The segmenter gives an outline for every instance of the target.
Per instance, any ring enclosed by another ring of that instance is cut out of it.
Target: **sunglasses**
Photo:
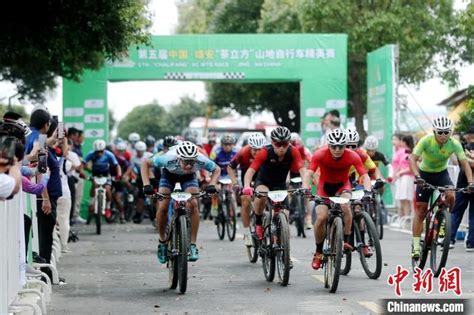
[[[345,146],[345,145],[329,145],[330,148],[336,150],[341,150],[346,147]]]
[[[439,135],[449,135],[450,131],[449,130],[447,131],[436,131],[436,134]]]
[[[346,145],[347,148],[352,149],[356,149],[358,146],[356,144],[352,144],[350,145]]]
[[[196,160],[184,159],[182,161],[184,165],[188,165],[193,166],[196,162]]]
[[[289,146],[289,142],[287,141],[283,141],[285,142],[273,142],[274,145],[279,148],[281,147],[285,147]]]

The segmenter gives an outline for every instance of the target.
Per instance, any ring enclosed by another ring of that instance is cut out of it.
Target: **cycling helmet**
[[[14,137],[22,141],[24,141],[26,138],[31,132],[30,128],[20,119],[14,120],[16,119],[6,119],[6,118],[0,121],[0,134],[2,134]]]
[[[372,136],[368,136],[365,141],[364,144],[365,149],[370,150],[376,150],[378,147],[378,141],[376,137]]]
[[[155,146],[156,140],[152,135],[148,135],[146,136],[144,141],[147,147],[150,147]]]
[[[175,137],[170,135],[168,136],[166,136],[163,141],[163,146],[168,147],[168,148],[174,146],[178,143]]]
[[[272,141],[279,142],[281,142],[290,141],[291,137],[291,133],[289,129],[285,127],[281,126],[278,127],[272,130],[270,136]]]
[[[348,137],[346,132],[343,130],[339,128],[337,128],[333,130],[327,135],[327,141],[329,145],[346,145],[348,141],[347,140]]]
[[[249,146],[253,149],[260,149],[266,144],[266,140],[265,136],[261,133],[254,133],[249,136],[248,141]]]
[[[140,135],[138,133],[134,132],[133,132],[129,134],[128,139],[131,142],[135,142],[140,141]]]
[[[127,145],[126,143],[122,141],[122,142],[117,143],[116,148],[119,151],[125,151],[127,149]]]
[[[93,150],[97,152],[98,151],[104,151],[106,148],[106,143],[105,141],[101,139],[98,139],[94,141],[93,146]]]
[[[125,141],[120,137],[118,137],[114,139],[113,144],[116,145],[119,143]]]
[[[354,143],[358,144],[360,139],[359,134],[356,129],[352,128],[350,128],[346,130],[347,138],[347,143],[353,144]]]
[[[193,143],[188,141],[183,141],[177,145],[176,152],[179,158],[184,159],[195,159],[198,155],[198,150],[197,146]]]
[[[434,130],[450,130],[452,127],[452,122],[449,118],[445,116],[441,116],[434,119],[432,123],[432,126]]]
[[[221,139],[221,144],[234,144],[235,140],[234,142],[234,137],[230,134],[225,134]]]
[[[139,142],[135,143],[135,147],[134,145],[136,151],[146,151],[147,147],[146,143],[142,141],[137,141]]]
[[[291,135],[291,142],[294,143],[301,142],[301,139],[298,133],[294,132],[292,132]]]
[[[190,141],[188,142],[196,143],[198,135],[196,131],[189,131],[184,134],[184,141]]]

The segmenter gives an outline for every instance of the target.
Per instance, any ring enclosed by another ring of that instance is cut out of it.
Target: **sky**
[[[136,106],[150,103],[156,99],[160,105],[168,107],[178,103],[181,97],[187,95],[199,101],[206,99],[205,87],[203,82],[151,81],[142,81],[138,82],[108,83],[108,97],[109,107],[113,110],[115,118],[120,120]],[[419,104],[428,115],[442,114],[445,109],[435,105],[456,91],[451,90],[438,79],[433,79],[416,86],[401,86],[399,92],[407,96],[408,106],[414,112],[420,113]],[[151,0],[149,8],[153,16],[153,25],[151,31],[152,35],[172,35],[178,23],[178,12],[175,0]],[[62,117],[62,97],[61,80],[58,80],[58,88],[48,94],[46,105],[52,113]],[[460,69],[460,83],[459,88],[464,88],[474,83],[474,65]],[[8,103],[8,96],[15,94],[15,85],[7,83],[0,83],[0,102]],[[465,2],[461,0],[456,0],[456,7],[464,6]],[[32,109],[33,105],[26,103],[26,108],[28,112]],[[11,104],[18,104],[19,100],[13,99]]]

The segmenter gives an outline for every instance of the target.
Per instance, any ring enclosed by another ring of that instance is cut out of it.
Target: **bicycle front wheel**
[[[167,265],[169,273],[169,277],[168,282],[170,289],[176,289],[178,282],[178,259],[177,255],[174,255],[177,241],[178,240],[177,229],[171,223],[170,228],[171,228],[169,241],[168,242],[168,252],[167,254],[169,258]],[[171,251],[171,256],[170,254]]]
[[[265,277],[268,282],[272,282],[274,278],[275,274],[275,269],[276,261],[275,256],[272,249],[272,237],[270,229],[271,224],[271,219],[269,214],[266,211],[263,217],[264,236],[260,246],[260,248],[262,259],[262,265]]]
[[[449,213],[446,208],[441,208],[436,214],[435,220],[432,233],[433,239],[432,238],[431,249],[430,266],[432,270],[435,277],[438,277],[442,269],[446,264],[448,256],[451,232],[451,226],[450,217]]]
[[[290,275],[290,247],[289,226],[286,215],[282,212],[280,212],[276,220],[278,237],[278,245],[276,255],[276,260],[277,268],[281,286],[285,286],[288,284]]]
[[[249,226],[251,231],[250,238],[251,236],[253,243],[252,241],[253,246],[248,246],[246,247],[248,258],[251,264],[252,263],[256,263],[258,259],[258,241],[255,235],[255,223],[256,217],[255,219],[255,214],[252,210],[250,217],[250,224]]]
[[[230,241],[234,241],[236,233],[236,215],[235,210],[234,203],[233,199],[229,197],[226,201],[226,211],[227,209],[226,218],[226,225],[227,235]]]
[[[223,205],[220,204],[218,209],[218,213],[216,218],[214,219],[215,221],[216,226],[219,239],[222,240],[224,239],[225,235],[225,229],[226,225],[224,211],[225,213],[225,209],[222,208],[227,206]]]
[[[178,247],[178,279],[179,289],[180,293],[185,293],[187,288],[188,261],[189,245],[189,234],[187,220],[186,216],[183,215],[179,217],[179,225],[178,236],[177,240],[178,244],[177,249]]]
[[[357,249],[359,252],[361,264],[365,272],[370,279],[376,279],[380,277],[382,266],[382,255],[381,248],[377,231],[370,215],[366,212],[361,212],[356,215],[354,222],[354,228],[357,244]],[[366,254],[365,256],[362,249],[366,247]],[[365,227],[362,231],[361,227]]]
[[[297,231],[297,235],[306,238],[305,231],[305,226],[304,222],[305,218],[305,210],[303,196],[298,195],[298,196],[293,197],[297,200],[295,200],[295,205],[296,209],[295,213],[297,213],[297,217],[295,221],[295,223]]]
[[[325,260],[326,260],[324,269],[325,287],[327,287],[331,293],[335,293],[337,289],[338,285],[341,268],[341,264],[343,248],[343,225],[341,217],[335,217],[333,222],[329,229],[328,240],[328,248],[325,254]]]

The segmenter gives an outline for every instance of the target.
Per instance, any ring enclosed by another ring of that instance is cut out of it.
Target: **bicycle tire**
[[[222,207],[224,206],[221,204],[219,204],[218,209],[218,213],[215,219],[215,222],[217,230],[218,238],[221,240],[223,240],[225,236],[225,225],[226,227],[225,219],[224,210]]]
[[[271,221],[269,213],[266,211],[263,217],[264,236],[261,245],[261,249],[263,250],[262,259],[262,265],[266,281],[271,282],[274,280],[276,264],[276,260],[271,247],[272,245],[270,228],[271,230]]]
[[[427,216],[426,216],[424,221],[425,225],[425,235],[424,239],[420,241],[421,253],[421,257],[417,260],[412,258],[412,268],[414,272],[416,267],[422,269],[425,267],[426,261],[427,263],[428,253],[430,248],[429,244],[432,244],[429,240],[429,228],[431,217],[431,212],[428,212]]]
[[[382,268],[382,255],[380,243],[378,234],[376,229],[374,223],[368,213],[364,212],[361,212],[356,215],[354,223],[354,228],[358,241],[362,240],[360,239],[361,232],[359,228],[359,224],[364,220],[367,234],[365,240],[370,246],[373,252],[375,249],[375,253],[370,257],[365,257],[362,253],[360,248],[358,245],[358,249],[362,266],[367,276],[371,279],[378,279],[380,276]],[[376,259],[375,268],[373,271],[368,264],[368,259],[373,257]],[[368,235],[369,239],[366,239]]]
[[[334,293],[336,292],[338,286],[340,273],[341,269],[341,264],[343,248],[343,225],[341,217],[335,217],[331,226],[329,230],[329,255],[327,256],[327,260],[324,267],[325,285],[329,290],[329,292]]]
[[[171,228],[170,234],[171,236],[168,241],[168,265],[167,265],[169,272],[169,278],[168,280],[169,288],[173,290],[177,288],[178,282],[178,261],[177,256],[172,254],[170,256],[170,252],[174,253],[176,248],[177,234],[176,230],[173,226],[169,227]]]
[[[247,255],[250,263],[256,263],[258,259],[258,246],[247,246],[246,251],[247,249]],[[258,244],[258,241],[255,236],[255,213],[252,211],[250,215],[250,225],[249,225],[251,233],[249,236],[253,238],[253,245]]]
[[[303,197],[304,196],[298,195],[294,197],[296,202],[295,208],[296,207],[297,218],[295,221],[295,223],[297,231],[297,235],[306,238],[305,231],[305,226],[304,222],[305,218],[305,213]]]
[[[436,226],[434,226],[433,237],[436,237],[436,239],[432,238],[431,247],[430,266],[433,272],[434,277],[438,277],[441,272],[443,267],[445,267],[448,258],[450,241],[451,229],[450,215],[446,208],[442,207],[436,214],[436,218],[435,222],[437,222]],[[441,224],[444,220],[445,224],[444,230],[445,236],[441,241],[438,241],[437,236],[439,233],[441,228]],[[439,250],[441,250],[441,257],[438,263],[437,260]]]
[[[103,200],[103,192],[100,192],[100,190],[97,196],[97,210],[95,214],[96,228],[96,234],[99,235],[101,234],[101,222],[102,212],[104,207]]]
[[[279,245],[279,249],[276,255],[276,261],[278,274],[280,281],[280,286],[287,286],[289,281],[290,275],[290,245],[289,226],[288,221],[286,216],[283,212],[279,212],[277,219],[278,226],[277,231],[279,233],[278,237]]]
[[[377,216],[377,223],[379,240],[382,240],[384,235],[384,219],[383,215],[382,207],[380,202],[377,202],[376,206]]]
[[[351,269],[352,259],[352,251],[343,251],[343,254],[341,262],[341,274],[344,275],[348,275]],[[354,234],[355,234],[354,230],[354,226],[352,226],[352,229],[350,239],[350,245],[351,243],[354,247]]]
[[[226,216],[226,221],[225,219],[226,225],[226,230],[229,241],[233,241],[235,240],[236,232],[236,213],[232,197],[228,197],[226,200],[226,211],[227,209]]]
[[[178,281],[179,289],[180,293],[185,294],[187,287],[188,264],[189,246],[189,234],[187,220],[186,216],[183,215],[179,217],[178,238],[178,254],[177,258],[178,262]]]

